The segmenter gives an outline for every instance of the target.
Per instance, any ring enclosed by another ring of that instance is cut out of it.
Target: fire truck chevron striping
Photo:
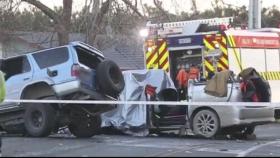
[[[146,44],[148,48],[145,54],[146,58],[146,65],[147,69],[162,69],[168,72],[169,70],[169,53],[167,43],[165,40],[161,39],[160,39],[157,41],[150,40],[146,42]],[[158,42],[158,44],[155,43]]]
[[[217,34],[213,34],[211,35],[207,35],[205,36],[203,41],[205,45],[206,51],[205,49],[205,54],[206,54],[210,51],[214,51],[218,45],[219,48],[220,47],[222,54],[218,61],[218,68],[219,66],[222,70],[226,70],[229,68],[228,55],[227,46],[226,37],[225,35]],[[215,67],[214,67],[213,63],[206,58],[204,62],[206,70],[209,71],[215,71]]]
[[[261,76],[267,80],[273,80],[271,81],[276,80],[280,80],[280,72],[260,72]]]
[[[237,48],[236,50],[236,45],[234,39],[232,35],[228,35],[229,46],[231,47],[234,53],[235,61],[236,61],[236,65],[240,66],[239,67],[240,71],[244,70],[243,69],[240,57],[241,56],[239,51],[238,50]]]

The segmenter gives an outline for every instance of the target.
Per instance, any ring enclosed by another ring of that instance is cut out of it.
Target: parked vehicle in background
[[[7,88],[7,99],[40,99],[45,100],[49,99],[54,100],[60,99],[67,100],[110,100],[118,97],[119,93],[124,89],[124,80],[120,68],[112,61],[106,60],[102,53],[98,50],[84,43],[78,42],[73,42],[68,45],[49,49],[15,57],[4,59],[1,66],[1,70],[6,74],[5,76]],[[77,105],[55,104],[15,104],[5,103],[0,105],[0,125],[3,130],[9,133],[23,133],[35,137],[42,137],[47,136],[56,131],[61,127],[68,127],[72,134],[78,137],[91,137],[99,132],[101,122],[99,114],[113,108],[112,106],[98,105]]]

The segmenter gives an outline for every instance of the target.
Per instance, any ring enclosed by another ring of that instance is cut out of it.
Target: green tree
[[[262,27],[273,27],[278,28],[280,24],[280,12],[278,7],[274,6],[270,8],[264,8],[262,11]]]
[[[71,23],[72,9],[73,0],[63,0],[63,5],[62,14],[60,14],[51,9],[44,4],[42,3],[38,0],[22,0],[20,1],[25,2],[37,8],[41,11],[48,17],[53,21],[55,27],[54,27],[58,35],[59,44],[62,45],[67,44],[69,41],[69,31],[71,27]]]

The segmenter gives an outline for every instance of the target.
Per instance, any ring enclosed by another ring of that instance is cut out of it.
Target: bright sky
[[[174,13],[183,11],[187,12],[190,10],[191,6],[191,0],[163,0],[165,8]],[[213,0],[197,0],[197,6],[199,10],[211,9],[211,1]],[[249,0],[224,0],[225,3],[234,5],[235,6],[240,6],[244,5],[248,6],[249,2]],[[280,7],[280,0],[262,0],[263,4],[263,7],[270,7],[274,5],[276,5],[279,9]],[[62,0],[41,0],[43,3],[51,7],[56,6],[62,5]],[[74,10],[76,11],[82,8],[83,4],[86,1],[84,0],[74,0]],[[152,4],[152,0],[141,0],[145,3]]]

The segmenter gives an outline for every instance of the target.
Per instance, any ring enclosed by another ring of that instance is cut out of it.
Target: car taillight
[[[78,64],[74,64],[71,69],[71,76],[74,77],[78,77],[80,73],[79,70],[80,70],[80,66]]]

